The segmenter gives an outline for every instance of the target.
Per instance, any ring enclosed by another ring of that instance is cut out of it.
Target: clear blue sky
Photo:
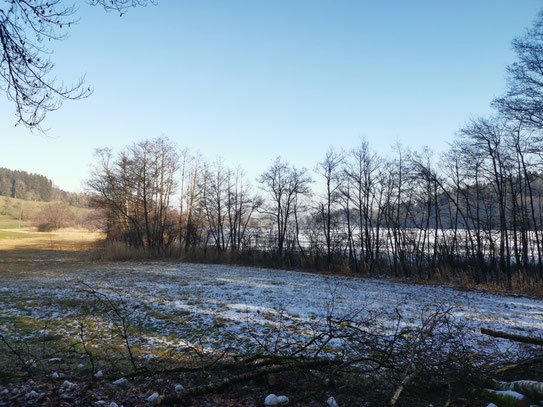
[[[94,148],[108,146],[118,149],[135,141],[165,134],[180,146],[186,146],[212,159],[221,155],[227,164],[241,164],[253,181],[278,154],[296,165],[312,168],[330,146],[352,148],[364,136],[379,153],[388,154],[396,140],[416,149],[426,145],[437,152],[444,151],[457,129],[471,116],[489,114],[489,101],[504,90],[505,66],[514,60],[509,41],[524,31],[532,22],[543,3],[537,0],[433,1],[316,1],[160,0],[157,6],[131,10],[123,17],[84,5],[80,8],[80,24],[71,29],[71,38],[53,46],[58,77],[71,81],[83,73],[95,92],[88,100],[69,102],[48,117],[49,137],[35,136],[23,127],[15,127],[14,107],[0,94],[0,132],[3,142],[0,151],[0,166],[45,174],[65,190],[80,190],[92,162]]]

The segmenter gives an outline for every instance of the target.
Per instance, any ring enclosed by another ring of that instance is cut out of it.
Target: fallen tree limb
[[[400,384],[395,390],[388,404],[390,406],[395,406],[400,396],[403,391],[410,383],[415,377],[418,373],[417,369],[405,377],[404,378]]]
[[[481,328],[481,333],[489,336],[506,339],[512,341],[530,344],[536,345],[543,346],[543,338],[533,337],[509,333],[501,331],[497,331],[485,328]]]
[[[256,369],[264,366],[277,365],[281,363],[294,362],[307,359],[296,358],[288,355],[284,356],[257,354],[244,359],[234,360],[222,360],[217,359],[209,363],[204,365],[184,366],[180,366],[169,369],[157,370],[140,369],[139,371],[120,375],[104,376],[102,380],[108,381],[117,379],[121,377],[129,379],[134,377],[154,375],[158,374],[163,375],[170,375],[180,373],[192,373],[206,371],[212,369],[213,371],[236,370],[245,369],[249,366]]]
[[[496,374],[501,374],[510,370],[521,368],[523,368],[534,365],[539,364],[543,364],[543,358],[536,358],[532,359],[521,361],[517,363],[511,364],[500,368],[495,371]]]
[[[189,397],[218,392],[231,385],[238,383],[246,382],[268,374],[292,371],[302,369],[313,369],[323,367],[339,365],[344,362],[339,360],[319,359],[314,360],[304,360],[293,363],[289,363],[262,367],[252,371],[233,376],[228,377],[214,383],[193,387],[177,393],[168,395],[163,398],[161,404],[167,406],[181,403],[185,398]]]
[[[543,398],[543,382],[540,382],[528,380],[522,380],[518,381],[510,382],[495,381],[495,387],[500,390],[507,390],[514,391],[529,397],[535,400],[539,400]]]

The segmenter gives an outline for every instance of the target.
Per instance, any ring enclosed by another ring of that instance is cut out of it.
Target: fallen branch
[[[519,381],[509,382],[495,381],[495,387],[500,390],[505,390],[514,391],[524,395],[528,396],[534,400],[539,400],[543,398],[543,382],[532,381],[528,380],[521,380]]]
[[[501,331],[497,331],[485,328],[481,328],[481,333],[489,336],[506,339],[512,341],[530,344],[536,345],[543,346],[543,338],[532,337],[523,335],[513,334]]]
[[[534,365],[539,364],[543,364],[543,358],[536,358],[532,359],[521,361],[517,363],[511,364],[500,368],[495,371],[496,374],[501,374],[508,371],[515,369],[523,368]]]
[[[104,376],[102,380],[113,380],[120,377],[129,378],[159,374],[162,375],[169,375],[181,373],[192,373],[206,371],[211,369],[215,372],[220,371],[233,370],[245,368],[249,366],[254,369],[272,365],[278,365],[279,363],[296,361],[297,359],[291,356],[270,355],[256,354],[245,359],[225,360],[218,360],[217,358],[213,361],[205,365],[185,366],[178,366],[170,369],[154,370],[141,370],[121,375]]]
[[[337,365],[342,363],[342,361],[325,359],[319,359],[315,360],[304,360],[293,363],[289,363],[280,365],[267,366],[248,372],[233,376],[228,377],[217,382],[190,388],[175,394],[166,395],[162,400],[161,405],[172,405],[181,403],[187,397],[197,396],[205,394],[216,393],[233,384],[245,382],[273,373],[277,373],[305,369],[313,369],[321,367],[332,366]]]
[[[395,390],[388,404],[390,406],[395,406],[400,396],[403,391],[411,382],[415,377],[418,373],[417,369],[405,377],[404,378],[400,384]]]

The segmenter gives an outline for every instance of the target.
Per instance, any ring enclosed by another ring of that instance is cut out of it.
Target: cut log
[[[518,381],[510,382],[495,381],[495,387],[500,390],[505,390],[514,391],[527,396],[534,400],[539,400],[543,399],[543,382],[540,382],[528,380],[522,380]]]
[[[526,336],[522,335],[507,333],[509,332],[497,331],[485,328],[481,328],[481,333],[489,336],[506,339],[512,341],[536,345],[543,346],[543,338]]]

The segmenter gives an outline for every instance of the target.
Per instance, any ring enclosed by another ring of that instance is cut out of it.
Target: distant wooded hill
[[[35,201],[51,202],[52,201],[63,201],[68,203],[73,206],[84,207],[88,207],[88,200],[85,194],[64,191],[54,185],[52,181],[43,175],[30,173],[23,171],[0,168],[0,196]]]

